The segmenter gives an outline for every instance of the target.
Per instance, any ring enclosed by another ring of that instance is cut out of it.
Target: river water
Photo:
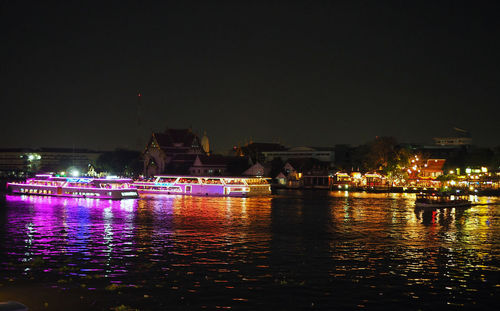
[[[282,191],[270,197],[252,198],[193,197],[187,196],[154,196],[119,201],[6,195],[0,198],[0,301],[15,300],[28,305],[31,310],[169,310],[214,309],[259,310],[406,309],[410,310],[492,308],[497,305],[500,292],[500,199],[485,197],[474,198],[479,204],[467,209],[415,210],[413,194],[377,194],[316,191],[296,192]]]

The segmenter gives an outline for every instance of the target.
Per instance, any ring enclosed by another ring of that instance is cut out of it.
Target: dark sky
[[[430,142],[433,137],[449,134],[454,126],[470,130],[475,144],[485,146],[500,146],[499,98],[500,48],[499,5],[494,1],[341,1],[226,1],[173,1],[157,2],[135,1],[0,1],[0,32],[1,82],[0,147],[73,147],[107,149],[118,147],[136,148],[138,137],[146,140],[151,131],[191,127],[201,135],[205,129],[215,150],[222,151],[250,139],[254,141],[279,141],[287,145],[331,146],[341,143],[360,144],[379,136],[394,136],[402,142]],[[137,118],[137,89],[142,93],[142,131],[138,135]]]

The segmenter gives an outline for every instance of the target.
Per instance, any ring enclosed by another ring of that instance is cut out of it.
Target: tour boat
[[[213,196],[229,196],[242,197],[264,195],[269,195],[271,192],[271,188],[266,178],[258,177],[235,177],[197,176],[156,176],[148,180],[134,181],[134,185],[139,193],[166,194],[194,195]]]
[[[424,194],[420,193],[422,194],[417,194],[415,203],[415,207],[422,208],[426,207],[433,208],[442,208],[465,207],[470,207],[471,203],[467,195],[438,194],[433,193],[431,194]]]
[[[30,195],[58,196],[63,197],[94,198],[111,199],[138,198],[138,191],[132,185],[132,179],[104,178],[93,178],[71,177],[55,177],[49,174],[40,174],[28,179],[24,182],[17,182],[7,183],[7,188],[14,193]]]

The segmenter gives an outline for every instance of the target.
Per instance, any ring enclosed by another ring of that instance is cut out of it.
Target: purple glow
[[[134,225],[138,204],[136,200],[92,200],[77,198],[45,197],[41,196],[7,195],[6,200],[10,206],[15,206],[7,217],[6,232],[14,239],[6,244],[12,244],[11,256],[16,257],[19,262],[31,262],[36,259],[45,264],[39,268],[42,272],[55,274],[60,273],[60,266],[52,266],[52,262],[59,261],[66,257],[72,260],[66,266],[72,266],[72,261],[79,261],[79,270],[65,272],[70,275],[84,276],[90,274],[97,275],[106,273],[108,261],[118,253],[135,253],[134,236]],[[113,276],[126,274],[126,266],[117,269],[113,272]],[[90,255],[89,251],[93,253],[92,259],[86,260]],[[25,247],[15,249],[14,245]],[[19,228],[26,229],[19,232]]]
[[[266,178],[254,177],[225,177],[203,176],[183,176],[164,175],[160,176],[156,176],[153,182],[136,181],[134,185],[139,193],[150,193],[177,194],[190,195],[213,196],[234,196],[243,197],[257,195],[268,195],[272,192]]]
[[[132,179],[106,179],[55,177],[47,178],[32,178],[28,179],[24,182],[7,183],[7,187],[14,193],[34,195],[55,196],[61,196],[72,197],[116,199],[131,198],[138,197],[137,190],[130,184]]]

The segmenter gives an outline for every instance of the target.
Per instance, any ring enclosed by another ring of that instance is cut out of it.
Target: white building
[[[286,161],[291,158],[311,158],[326,162],[334,162],[335,154],[333,148],[315,147],[310,147],[303,146],[291,148],[287,150],[281,151],[276,151],[262,152],[265,158],[265,162],[269,162],[276,158],[281,158],[282,161]]]

